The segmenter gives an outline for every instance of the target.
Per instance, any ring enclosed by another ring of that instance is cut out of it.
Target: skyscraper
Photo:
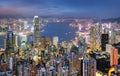
[[[12,70],[13,70],[13,58],[12,55],[9,59],[9,63],[8,61],[9,65],[9,69]]]
[[[34,45],[35,47],[38,46],[39,40],[39,34],[40,31],[39,26],[40,28],[39,24],[40,26],[39,17],[38,16],[34,16],[34,21],[33,19],[34,23]]]
[[[102,27],[101,23],[96,23],[96,31],[97,43],[97,49],[101,47],[101,37],[102,31]]]
[[[110,44],[106,44],[106,52],[111,53],[111,49],[114,47]]]
[[[110,58],[110,66],[113,66],[118,65],[118,49],[113,48],[111,49]]]
[[[90,58],[84,58],[83,61],[83,76],[96,76],[96,60],[92,58],[88,59]]]
[[[97,40],[96,33],[96,29],[93,25],[90,29],[90,38],[91,48],[92,50],[96,50],[97,48]]]
[[[58,36],[54,36],[56,37],[53,37],[53,45],[55,45],[57,47],[59,40]]]
[[[11,53],[14,52],[14,37],[13,32],[11,28],[8,28],[7,32],[6,33],[6,52],[7,56],[10,56]]]
[[[110,34],[109,39],[111,40],[109,40],[111,44],[115,44],[116,42],[116,31],[113,29],[109,31],[109,36]]]
[[[102,34],[101,37],[101,43],[102,51],[105,51],[106,49],[106,44],[110,43],[109,42],[109,35],[107,34]]]
[[[40,69],[39,68],[37,72],[38,76],[47,76],[47,73],[45,68],[44,67]]]
[[[80,76],[83,76],[83,59],[81,58],[79,58],[79,68]]]

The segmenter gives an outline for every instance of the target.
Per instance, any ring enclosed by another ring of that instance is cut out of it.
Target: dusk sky
[[[55,17],[56,16],[61,17],[59,16],[64,17],[90,17],[107,18],[116,17],[120,17],[120,0],[0,0],[0,16],[5,15],[3,16],[8,15],[6,16],[10,15],[15,16],[19,15],[24,16],[29,16],[27,17],[36,15],[43,16],[51,16]]]

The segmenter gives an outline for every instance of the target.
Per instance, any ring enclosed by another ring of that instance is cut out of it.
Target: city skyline
[[[95,18],[93,17],[98,18],[105,18],[120,17],[119,12],[120,14],[119,6],[120,8],[119,2],[120,4],[120,1],[118,0],[90,0],[92,1],[88,0],[63,0],[65,1],[59,0],[18,0],[20,1],[16,0],[1,0],[0,3],[0,16],[15,16],[13,17],[17,16],[30,17],[36,15],[48,17],[74,17]]]

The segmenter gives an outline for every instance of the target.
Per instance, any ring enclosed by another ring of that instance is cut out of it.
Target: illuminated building
[[[66,67],[61,67],[61,71],[60,76],[68,76],[68,68]]]
[[[60,39],[56,36],[54,37],[53,38],[53,45],[55,45],[57,47],[59,40]]]
[[[35,47],[38,46],[39,40],[39,34],[40,30],[39,27],[40,27],[39,24],[40,26],[39,17],[38,16],[34,16],[34,45]]]
[[[70,68],[70,63],[69,59],[65,58],[64,61],[63,65],[69,68],[68,69]],[[72,67],[72,69],[73,69],[73,68]]]
[[[102,27],[101,23],[97,23],[96,26],[96,31],[97,43],[96,41],[97,45],[97,49],[101,47],[101,37],[102,31]]]
[[[44,48],[48,43],[49,45],[51,41],[49,37],[42,36],[40,40],[41,43]]]
[[[110,53],[112,48],[114,47],[110,44],[106,44],[106,52]]]
[[[110,66],[113,66],[118,65],[118,49],[112,48],[110,55]]]
[[[13,37],[15,37],[15,46],[18,46],[18,36],[17,35]]]
[[[116,31],[115,30],[111,30],[110,32],[109,30],[109,33],[110,37],[109,35],[110,42],[111,44],[115,44],[116,42]]]
[[[83,61],[83,76],[96,76],[96,60],[92,58],[91,59],[87,58],[84,58]]]
[[[96,23],[95,25],[90,28],[90,39],[91,45],[90,46],[92,50],[102,50],[100,49],[101,47],[101,37],[102,31],[102,27],[101,23]]]
[[[102,34],[101,37],[101,45],[102,51],[105,51],[106,49],[106,44],[110,43],[109,42],[109,35],[107,34]]]
[[[59,57],[55,58],[53,61],[53,65],[55,68],[56,72],[59,72],[60,68],[60,61]]]
[[[6,52],[7,56],[11,56],[9,55],[14,52],[14,37],[13,32],[11,28],[8,28],[6,35]]]
[[[28,22],[26,21],[24,21],[24,29],[27,29]]]
[[[55,68],[52,66],[50,66],[48,72],[49,76],[55,76],[56,75]]]
[[[26,50],[27,37],[26,35],[21,35],[21,47],[23,51]]]
[[[45,53],[50,51],[47,51],[51,48],[49,46],[50,42],[51,42],[49,37],[42,36],[40,39],[40,43],[41,42],[38,48],[38,54],[39,56],[42,52],[42,49],[44,52]],[[46,50],[43,50],[45,48],[46,46]]]
[[[86,46],[85,39],[82,37],[80,37],[78,43],[80,53],[81,52],[87,51],[86,50]]]
[[[117,43],[112,45],[116,48],[117,50],[118,48],[118,54],[120,54],[120,42]]]
[[[9,69],[12,70],[13,70],[13,57],[10,57],[9,60],[8,65],[9,63]]]
[[[18,76],[22,76],[23,74],[22,66],[23,67],[21,64],[17,67],[18,72]],[[29,75],[29,74],[28,73],[28,75]]]
[[[116,65],[118,66],[115,66],[115,71],[118,75],[119,76],[120,76],[120,65]]]
[[[4,49],[6,49],[6,39],[4,39]]]
[[[67,47],[67,52],[69,53],[73,45],[72,41],[69,41]]]
[[[116,35],[116,43],[120,42],[120,35]]]
[[[79,64],[79,59],[78,61],[79,55],[75,55],[75,57],[72,52],[72,56],[70,60],[69,58],[70,64],[69,63],[70,67],[69,71],[73,72],[80,69],[80,65],[75,65],[78,64]],[[75,74],[75,73],[74,72],[74,74]]]
[[[17,52],[18,50],[18,36],[16,35],[14,35],[14,51]]]
[[[97,41],[96,32],[96,28],[92,26],[90,29],[90,40],[91,46],[90,46],[92,50],[97,50]]]
[[[45,68],[44,67],[40,69],[38,69],[37,74],[39,76],[47,76],[47,73]]]
[[[25,58],[26,58],[25,55],[26,55],[26,51],[27,47],[26,46],[27,40],[27,36],[22,33],[19,34],[20,38],[20,43],[21,41],[20,48],[21,48],[20,55]]]

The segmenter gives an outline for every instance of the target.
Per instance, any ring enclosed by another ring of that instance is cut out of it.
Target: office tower
[[[31,76],[29,74],[29,70],[27,66],[25,66],[24,69],[24,76]]]
[[[69,76],[68,72],[68,68],[66,67],[61,67],[60,70],[60,75],[57,76]]]
[[[111,53],[111,49],[114,47],[110,44],[106,44],[106,52]]]
[[[70,53],[70,51],[73,45],[72,41],[69,41],[67,45],[67,52]]]
[[[92,58],[88,59],[90,58],[84,58],[83,61],[83,76],[96,76],[96,60]]]
[[[20,53],[23,58],[27,58],[24,56],[26,55],[26,51],[27,47],[26,48],[27,36],[22,34],[20,36],[20,43],[21,41],[20,49],[21,49]]]
[[[10,57],[9,60],[8,65],[9,63],[9,69],[12,70],[13,70],[13,57]]]
[[[27,21],[24,21],[24,29],[27,29],[28,23]]]
[[[102,51],[105,51],[106,49],[106,44],[110,43],[109,42],[109,35],[107,34],[102,34],[101,37],[101,45]]]
[[[45,58],[46,55],[45,50],[41,50],[41,57],[44,58]]]
[[[70,69],[71,71],[75,70],[79,70],[79,65],[75,65],[78,64],[79,64],[79,59],[78,61],[79,56],[77,55],[73,56],[72,57],[72,62],[70,62]]]
[[[53,45],[55,45],[57,47],[59,40],[60,39],[56,36],[54,37],[53,38]]]
[[[21,35],[21,45],[22,51],[25,51],[26,49],[27,37],[27,35]]]
[[[47,72],[45,68],[43,66],[42,68],[37,70],[37,75],[40,76],[47,76]]]
[[[14,35],[14,49],[16,53],[18,50],[18,36],[16,35]]]
[[[118,75],[116,76],[120,76],[120,65],[116,65],[118,66],[115,66],[115,71]]]
[[[18,76],[22,76],[23,74],[23,69],[22,71],[23,66],[21,64],[17,66],[18,75],[17,73]],[[29,74],[28,73],[28,75],[29,75]]]
[[[39,42],[39,38],[40,28],[39,30],[40,26],[39,17],[38,16],[34,16],[34,21],[33,19],[34,23],[34,47],[37,47]]]
[[[109,38],[110,44],[115,44],[116,42],[116,31],[114,30],[110,30],[109,33]]]
[[[69,74],[72,76],[79,76],[79,75],[77,70],[73,71]]]
[[[105,26],[103,30],[104,32],[102,33],[107,34],[109,33],[109,29],[106,27]]]
[[[60,73],[59,72],[61,66],[60,63],[60,59],[58,57],[54,59],[56,60],[53,61],[53,65],[55,68],[56,72]]]
[[[7,32],[6,33],[6,55],[9,56],[10,56],[10,54],[14,52],[14,36],[13,32],[11,28],[8,28]]]
[[[6,39],[4,39],[4,49],[6,49]]]
[[[96,50],[97,48],[97,40],[96,33],[96,29],[93,25],[90,29],[90,40],[91,46],[90,46],[92,50]]]
[[[85,40],[82,36],[81,38],[79,38],[78,44],[79,48],[79,52],[84,52],[86,49],[86,45]]]
[[[68,68],[69,70],[70,66],[70,63],[69,59],[65,57],[63,62],[63,66],[69,67]]]
[[[48,76],[55,76],[56,75],[55,68],[52,66],[50,66],[48,72]]]
[[[17,35],[13,36],[15,37],[15,46],[18,46],[18,36]]]
[[[118,65],[118,49],[112,48],[110,55],[110,66],[113,66]]]
[[[42,36],[40,40],[42,46],[44,47],[49,44],[50,44],[51,41],[49,37]]]
[[[96,41],[97,45],[96,44],[97,48],[98,50],[101,46],[101,37],[102,31],[102,27],[101,23],[96,23],[96,31],[97,43]]]
[[[83,76],[83,59],[81,58],[79,58],[79,70],[80,76]]]

